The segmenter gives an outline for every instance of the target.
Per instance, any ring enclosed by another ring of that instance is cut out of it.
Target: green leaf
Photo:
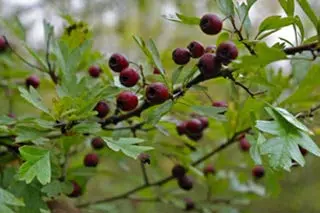
[[[164,103],[163,104],[154,106],[144,112],[143,113],[142,115],[146,123],[153,125],[157,124],[164,115],[168,113],[171,109],[173,105],[173,101],[171,100],[169,100]]]
[[[179,66],[178,68],[173,71],[171,79],[172,81],[172,89],[173,87],[176,83],[177,82],[182,71],[184,67],[185,66]]]
[[[263,32],[271,30],[274,32],[275,32],[279,30],[284,27],[294,24],[296,21],[297,20],[293,17],[287,17],[275,16],[271,16],[269,17],[268,17],[264,20],[262,22],[259,27],[259,31],[256,37],[256,38],[260,39],[262,38],[258,38]]]
[[[307,0],[297,0],[297,1],[302,9],[311,21],[317,30],[318,24],[318,19],[314,11],[311,6]]]
[[[170,21],[172,21],[184,24],[191,25],[199,25],[200,23],[200,19],[199,17],[187,16],[178,13],[174,14],[170,14],[161,16]]]
[[[311,153],[317,156],[320,156],[320,149],[312,139],[306,133],[302,132],[300,132],[300,138],[295,142],[297,143],[302,147],[307,150]]]
[[[295,4],[294,0],[278,0],[281,6],[284,10],[288,16],[293,16],[294,14]]]
[[[41,97],[37,91],[37,90],[32,87],[29,88],[29,92],[24,88],[23,87],[19,87],[20,95],[27,101],[35,107],[48,114],[50,114],[49,110],[44,104]]]
[[[250,155],[251,157],[254,161],[256,165],[262,165],[262,160],[260,154],[260,147],[266,140],[266,138],[262,135],[264,134],[259,133],[258,138],[256,141],[253,137],[254,136],[248,135],[246,137],[251,144],[250,151]]]
[[[106,143],[109,148],[117,152],[120,151],[121,151],[126,155],[135,159],[136,159],[139,154],[146,151],[154,149],[152,148],[154,147],[145,146],[141,146],[138,144],[144,142],[144,140],[143,139],[135,138],[120,138],[115,140],[115,139],[108,137],[102,137],[102,138]]]
[[[218,4],[220,11],[226,16],[234,16],[234,7],[233,0],[216,0]]]
[[[39,129],[35,127],[29,126],[20,126],[20,125],[15,127],[15,131],[17,136],[15,141],[19,143],[22,142],[34,141],[45,136],[47,133],[47,131],[44,131]]]
[[[226,107],[222,107],[204,106],[192,106],[192,110],[193,110],[198,113],[202,115],[207,116],[220,121],[226,121],[226,119],[224,115],[220,113],[222,113],[227,111],[227,109]]]
[[[46,185],[44,184],[50,183],[51,177],[50,153],[50,151],[39,147],[28,146],[24,146],[18,149],[22,157],[25,161],[20,167],[18,173],[19,179],[22,180],[26,181],[27,184],[31,183],[32,179],[33,180],[36,176],[37,178],[41,184]]]
[[[95,122],[91,121],[93,122],[81,122],[81,123],[74,126],[73,126],[71,130],[79,134],[87,133],[94,134],[102,130],[101,127],[101,125],[99,123]]]
[[[63,182],[56,180],[55,180],[50,183],[44,186],[41,190],[41,192],[46,193],[48,197],[54,197],[58,196],[62,194],[67,194],[71,193],[73,188],[71,183]]]
[[[160,56],[159,52],[153,40],[151,39],[149,39],[146,44],[151,54],[152,59],[157,68],[160,70],[161,74],[164,74],[164,71]]]
[[[25,46],[25,47],[29,53],[41,66],[43,68],[46,70],[47,69],[47,65],[44,59],[43,59],[32,49],[26,45]]]
[[[279,135],[280,133],[279,134],[279,129],[281,128],[276,121],[270,121],[258,120],[256,123],[256,129],[257,127],[260,131],[268,133],[274,135]]]
[[[25,205],[23,201],[17,198],[11,193],[1,188],[0,189],[0,205],[4,205],[17,206],[23,206]]]

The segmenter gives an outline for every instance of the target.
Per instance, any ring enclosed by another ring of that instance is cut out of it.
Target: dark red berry
[[[216,46],[214,45],[210,45],[205,48],[205,53],[215,53],[216,51]]]
[[[193,58],[197,58],[201,57],[204,53],[205,52],[204,48],[202,44],[196,41],[192,41],[187,47],[189,50],[191,54],[192,59]]]
[[[87,167],[96,167],[99,162],[99,157],[98,155],[94,153],[89,153],[91,154],[87,154],[84,159],[84,165]]]
[[[212,106],[217,107],[223,107],[227,108],[228,106],[226,102],[222,101],[214,101],[212,104]]]
[[[7,41],[4,36],[0,36],[0,52],[5,51],[7,49],[8,45]]]
[[[218,74],[221,67],[221,63],[217,60],[215,55],[210,53],[205,53],[199,60],[197,65],[200,71],[206,79],[207,78],[208,78],[216,76]]]
[[[40,84],[40,80],[36,75],[32,75],[28,77],[25,82],[27,87],[29,88],[31,86],[36,89],[37,88],[38,88]]]
[[[124,55],[117,53],[113,53],[115,54],[112,54],[109,60],[109,65],[110,69],[111,69],[116,72],[120,72],[129,66],[129,63],[127,59]]]
[[[186,122],[184,122],[186,121],[182,122],[178,124],[177,124],[176,128],[179,135],[182,135],[186,133]]]
[[[201,18],[200,23],[200,27],[201,29],[205,34],[212,35],[218,34],[222,29],[223,24],[222,21],[217,15],[213,14],[206,14]]]
[[[170,95],[167,87],[162,83],[156,82],[157,83],[153,83],[147,86],[146,91],[146,97],[148,101],[152,104],[160,104],[164,102],[170,98]]]
[[[150,159],[150,155],[146,153],[142,153],[138,155],[138,158],[142,163],[147,164],[145,163],[150,164],[151,163]]]
[[[184,199],[185,205],[185,210],[188,211],[193,210],[195,208],[195,204],[191,198],[186,198]]]
[[[249,150],[251,146],[249,142],[246,138],[247,137],[242,137],[240,140],[239,145],[242,151],[249,151]]]
[[[197,134],[201,132],[202,132],[203,128],[202,122],[198,119],[194,118],[195,119],[192,119],[186,122],[186,129],[187,133],[193,134]]]
[[[221,61],[223,64],[227,64],[231,62],[233,60],[237,58],[238,54],[238,50],[234,43],[230,41],[228,41],[221,43],[218,47],[216,53],[217,59]]]
[[[216,172],[215,168],[211,165],[207,165],[207,166],[203,168],[203,172],[205,176],[208,176],[209,174],[213,174],[212,175],[216,173]]]
[[[138,104],[138,98],[135,93],[134,93],[130,91],[122,91],[117,97],[117,108],[118,108],[124,111],[130,111],[136,108]]]
[[[103,118],[108,114],[110,110],[109,106],[106,102],[102,101],[99,101],[95,107],[94,110],[98,112],[97,117],[102,118]]]
[[[71,197],[78,197],[82,194],[82,190],[80,186],[77,182],[73,180],[74,181],[71,181],[73,188],[72,192],[67,196]]]
[[[203,117],[199,117],[196,119],[200,120],[200,121],[202,124],[202,128],[204,129],[208,127],[209,125],[209,123],[208,118],[201,116]]]
[[[186,176],[184,176],[180,178],[178,178],[178,183],[179,187],[183,189],[188,191],[192,189],[193,187],[193,181],[190,177],[185,175]]]
[[[120,83],[125,86],[128,87],[132,87],[136,85],[140,78],[139,74],[138,73],[135,69],[131,68],[128,67],[121,71],[120,76]]]
[[[252,173],[253,177],[257,178],[261,178],[265,175],[265,171],[263,167],[264,166],[259,165],[255,166],[252,170]]]
[[[88,71],[90,76],[94,78],[98,78],[100,75],[102,71],[100,67],[95,65],[93,65],[89,67]]]
[[[12,118],[16,118],[16,115],[12,113],[8,113],[8,117]]]
[[[187,172],[185,167],[181,165],[178,164],[173,167],[171,173],[172,171],[172,176],[176,178],[180,178],[184,176],[185,176],[186,172]]]
[[[98,150],[103,148],[105,144],[104,140],[100,137],[96,137],[91,140],[91,145],[94,149]]]
[[[190,60],[191,55],[188,49],[184,48],[176,48],[172,53],[172,58],[175,63],[179,65],[183,65],[187,64]]]
[[[193,134],[187,132],[186,135],[189,139],[195,141],[199,141],[201,138],[202,140],[203,134],[202,132],[197,133],[193,133]]]
[[[161,74],[161,71],[156,67],[154,67],[153,74]]]
[[[302,155],[305,156],[307,155],[308,151],[302,147],[300,146],[299,145],[299,149]]]

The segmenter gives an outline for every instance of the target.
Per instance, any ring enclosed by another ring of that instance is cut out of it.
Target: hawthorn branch
[[[315,51],[320,51],[320,44],[318,40],[317,42],[315,42],[308,44],[298,46],[294,47],[285,48],[283,51],[288,55],[295,55],[297,53],[301,53],[305,51],[311,51],[313,53]]]

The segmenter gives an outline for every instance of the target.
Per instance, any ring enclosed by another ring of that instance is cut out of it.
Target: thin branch
[[[145,166],[145,163],[141,161],[140,162],[142,172],[145,185],[149,185],[149,181]]]
[[[50,31],[48,35],[46,47],[46,61],[48,68],[48,72],[53,82],[56,84],[58,83],[58,78],[55,73],[50,61],[50,43],[52,35],[52,31]]]
[[[288,55],[295,55],[297,53],[301,53],[305,51],[319,51],[320,49],[320,44],[318,40],[317,42],[315,42],[308,44],[298,46],[294,47],[285,48],[283,51]]]

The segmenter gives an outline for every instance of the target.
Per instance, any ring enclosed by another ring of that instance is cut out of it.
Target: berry
[[[87,167],[96,167],[99,162],[99,158],[97,154],[93,153],[89,153],[91,154],[87,154],[84,159],[84,165]]]
[[[189,50],[191,54],[192,59],[193,58],[197,58],[201,57],[204,53],[205,52],[204,48],[202,44],[196,41],[192,41],[187,47]]]
[[[198,141],[203,137],[203,133],[201,131],[200,133],[196,133],[192,134],[188,133],[186,135],[189,139],[194,141]]]
[[[179,187],[183,189],[188,191],[192,189],[193,187],[193,181],[190,177],[186,176],[182,176],[184,177],[178,178],[178,183]]]
[[[31,86],[36,89],[37,88],[38,88],[40,84],[40,80],[36,75],[32,75],[30,76],[26,79],[25,83],[28,88]]]
[[[186,172],[186,170],[184,166],[178,164],[173,167],[171,172],[173,177],[177,178],[181,178],[181,177],[185,176]]]
[[[206,14],[201,18],[200,23],[200,27],[201,29],[205,34],[212,35],[218,34],[222,29],[222,26],[223,24],[220,18],[217,16],[213,14]]]
[[[199,117],[197,118],[202,124],[202,128],[204,129],[208,127],[209,125],[209,123],[208,118],[204,117]]]
[[[197,134],[202,132],[203,128],[202,122],[198,119],[192,119],[188,121],[187,121],[185,126],[187,133],[193,134]]]
[[[178,124],[177,124],[176,128],[178,133],[178,135],[182,135],[186,133],[186,122],[182,122]]]
[[[145,163],[150,164],[151,163],[150,159],[150,155],[146,153],[142,153],[138,155],[138,158],[142,163],[147,164]]]
[[[233,60],[237,58],[238,54],[238,50],[234,43],[230,41],[228,41],[221,43],[218,47],[216,53],[218,60],[219,60],[224,64],[228,64]]]
[[[73,180],[74,181],[71,181],[73,188],[72,192],[69,194],[67,195],[70,197],[78,197],[82,194],[82,190],[80,186],[77,182]]]
[[[127,59],[124,55],[117,53],[113,53],[110,58],[108,63],[110,68],[111,69],[116,72],[120,72],[129,66],[129,63]]]
[[[4,36],[0,36],[0,52],[5,51],[8,46],[7,40],[6,40]]]
[[[94,78],[98,78],[100,75],[102,71],[100,67],[95,65],[93,65],[89,67],[88,71],[90,76]]]
[[[122,91],[117,97],[117,101],[116,99],[117,104],[117,108],[118,108],[124,111],[130,111],[136,108],[138,104],[138,98],[135,93],[128,91]]]
[[[167,87],[162,83],[156,82],[157,83],[153,83],[147,86],[146,91],[146,97],[149,102],[153,104],[160,104],[164,102],[170,98],[170,95]]]
[[[251,146],[248,140],[244,137],[243,136],[240,140],[239,144],[242,151],[249,151],[249,150]]]
[[[299,145],[299,149],[302,155],[305,156],[307,155],[308,151],[302,147],[300,146]]]
[[[226,102],[222,101],[214,101],[212,104],[212,106],[217,107],[223,107],[227,108],[228,106]]]
[[[186,198],[184,199],[185,205],[185,210],[188,211],[193,210],[195,208],[195,204],[191,198]]]
[[[96,105],[94,109],[94,110],[98,112],[97,117],[102,118],[103,118],[109,113],[110,109],[107,103],[103,101],[99,101]]]
[[[203,168],[203,172],[205,176],[208,176],[209,174],[213,174],[211,175],[215,174],[216,170],[215,169],[212,165],[207,165],[207,166]]]
[[[188,49],[184,48],[176,48],[172,53],[172,58],[175,63],[179,65],[183,65],[187,64],[190,60],[190,57],[191,55]]]
[[[91,145],[94,149],[98,150],[103,148],[105,144],[104,140],[100,137],[96,137],[91,140]]]
[[[213,77],[217,75],[221,67],[221,63],[217,60],[215,55],[214,54],[206,53],[200,58],[197,65],[200,71],[206,79],[207,78]]]
[[[128,87],[132,87],[136,85],[140,78],[140,77],[136,70],[132,68],[127,68],[123,70],[122,70],[120,74],[120,83],[125,86]]]
[[[161,74],[160,70],[156,67],[154,67],[153,72],[153,74],[157,74],[155,75]]]
[[[265,175],[265,171],[263,167],[264,166],[258,165],[256,166],[252,169],[252,175],[256,178],[261,178]]]
[[[216,51],[216,46],[214,45],[210,45],[205,48],[205,53],[215,53]]]

